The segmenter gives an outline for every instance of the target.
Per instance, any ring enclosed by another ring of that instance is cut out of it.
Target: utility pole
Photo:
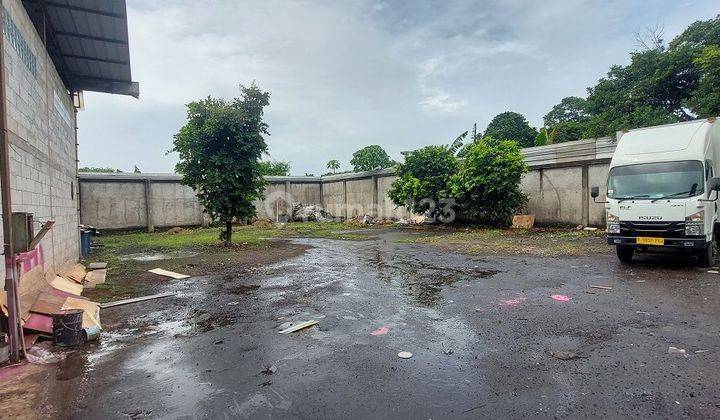
[[[472,141],[474,142],[476,140],[477,132],[477,123],[475,122],[473,126],[473,136]]]

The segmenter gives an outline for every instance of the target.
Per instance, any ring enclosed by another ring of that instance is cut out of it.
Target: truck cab
[[[618,259],[624,263],[631,263],[634,253],[670,250],[697,256],[701,265],[708,266],[714,263],[717,249],[715,234],[718,228],[718,213],[717,196],[720,185],[718,166],[720,162],[720,125],[715,118],[632,130],[618,133],[617,146],[610,164],[607,183],[607,197],[605,202],[608,244],[616,246]],[[599,187],[593,187],[590,192],[594,200],[599,196]]]

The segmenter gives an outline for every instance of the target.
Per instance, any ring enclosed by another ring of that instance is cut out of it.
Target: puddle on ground
[[[129,260],[145,262],[150,261],[154,261],[171,259],[196,257],[200,253],[191,251],[172,251],[174,252],[158,253],[136,253],[123,255],[118,258],[125,261]]]

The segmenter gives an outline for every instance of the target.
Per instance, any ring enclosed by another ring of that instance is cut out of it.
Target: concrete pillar
[[[581,183],[582,203],[582,207],[581,224],[586,227],[589,223],[589,167],[587,164],[583,164],[581,170]]]
[[[375,218],[379,218],[378,203],[378,179],[377,175],[372,175],[372,203],[371,216]]]
[[[343,193],[344,197],[343,201],[344,205],[345,220],[349,220],[348,198],[347,193],[347,181],[343,179]]]
[[[292,205],[293,205],[290,194],[290,181],[286,180],[284,184],[284,188],[286,201],[286,210],[285,212],[288,217],[292,216]]]
[[[155,231],[154,226],[152,214],[153,214],[152,209],[151,201],[150,180],[145,178],[144,185],[144,192],[145,204],[146,216],[147,232],[152,233]]]
[[[320,200],[319,198],[320,203],[319,203],[322,208],[325,208],[324,202],[324,198],[323,183],[322,178],[319,183],[319,190]]]

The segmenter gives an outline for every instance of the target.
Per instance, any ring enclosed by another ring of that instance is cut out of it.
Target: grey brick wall
[[[74,109],[71,98],[63,84],[38,34],[19,0],[2,0],[3,6],[37,60],[34,73],[11,43],[6,40],[3,51],[5,63],[8,116],[8,136],[10,143],[10,162],[13,211],[32,212],[36,220],[54,219],[57,223],[41,243],[45,269],[58,266],[78,259],[79,249],[76,158]]]

